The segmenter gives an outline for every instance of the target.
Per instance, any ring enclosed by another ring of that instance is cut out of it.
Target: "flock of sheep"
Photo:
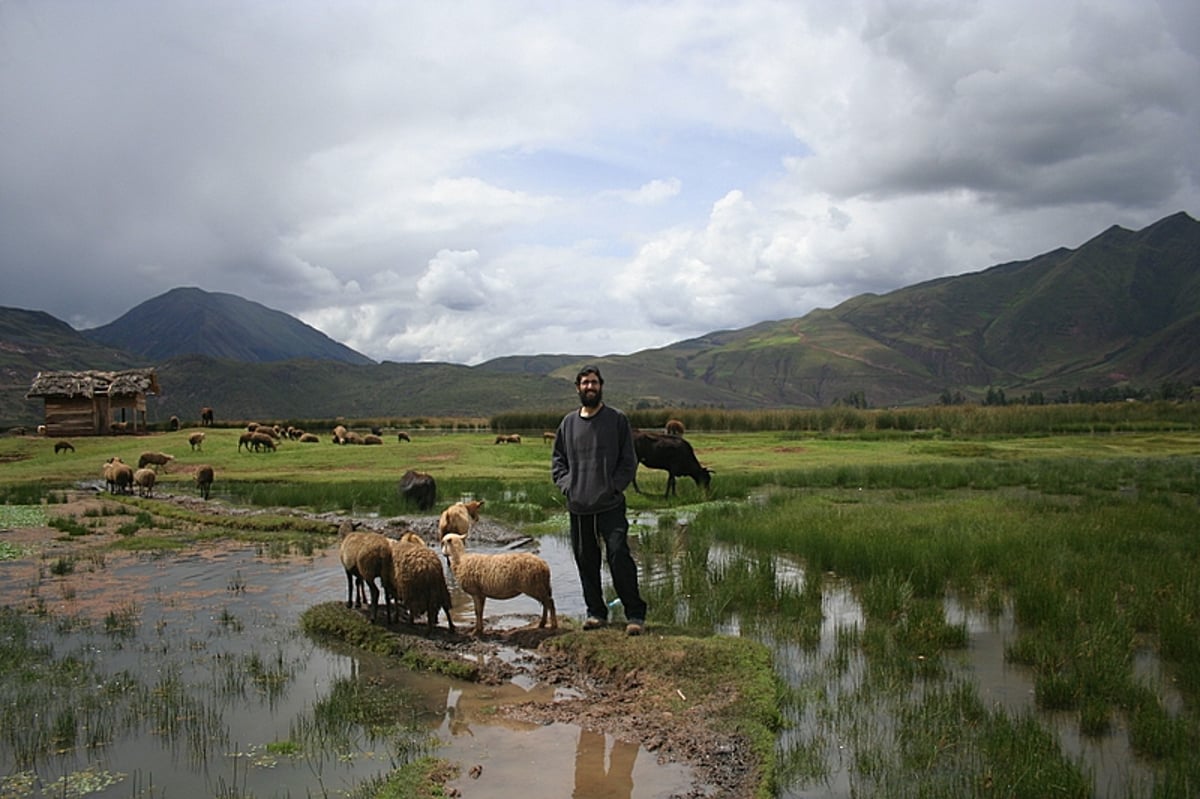
[[[174,456],[165,453],[148,451],[141,454],[136,468],[124,462],[122,458],[115,456],[108,459],[102,466],[102,475],[109,493],[120,493],[131,494],[136,490],[140,497],[152,497],[157,478],[157,467],[164,467],[174,460]],[[213,468],[207,465],[197,467],[195,479],[202,498],[208,500],[215,475]]]
[[[347,607],[363,607],[370,593],[371,619],[376,621],[382,592],[387,622],[393,622],[393,604],[403,608],[408,622],[423,614],[426,618],[427,633],[432,633],[440,612],[445,611],[449,630],[454,631],[449,590],[438,554],[417,534],[409,530],[396,540],[377,532],[359,532],[344,528],[339,550],[341,563],[347,578]],[[483,500],[455,503],[442,512],[438,525],[442,552],[458,585],[473,600],[475,616],[474,633],[479,636],[484,632],[483,618],[486,599],[509,599],[525,594],[539,601],[543,607],[539,628],[557,629],[557,616],[553,597],[548,562],[531,553],[468,553],[464,541],[477,520]]]

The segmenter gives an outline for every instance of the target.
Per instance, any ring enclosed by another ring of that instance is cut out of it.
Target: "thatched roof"
[[[41,397],[82,397],[90,399],[96,396],[122,397],[160,393],[154,369],[141,369],[110,372],[102,371],[58,372],[39,372],[25,398],[30,399]]]

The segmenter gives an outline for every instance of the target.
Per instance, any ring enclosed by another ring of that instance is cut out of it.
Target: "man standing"
[[[638,465],[630,423],[622,412],[603,403],[602,395],[603,380],[596,366],[585,366],[577,375],[575,383],[582,407],[564,416],[556,433],[551,466],[552,478],[567,499],[572,547],[582,587],[587,613],[584,629],[595,629],[607,624],[608,606],[604,600],[600,571],[602,554],[606,558],[614,588],[625,610],[627,635],[640,635],[644,629],[646,606],[639,593],[637,567],[628,544],[628,523],[624,490],[634,479]]]

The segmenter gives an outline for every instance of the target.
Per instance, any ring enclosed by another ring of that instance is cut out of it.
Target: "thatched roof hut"
[[[25,398],[29,399],[43,398],[45,402],[45,434],[55,436],[77,436],[140,432],[146,429],[146,395],[160,393],[154,369],[134,369],[121,371],[38,372]]]

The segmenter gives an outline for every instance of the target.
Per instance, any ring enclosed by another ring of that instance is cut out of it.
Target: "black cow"
[[[403,475],[399,485],[399,492],[405,501],[415,505],[421,510],[428,510],[433,507],[436,501],[436,482],[430,474],[409,470]]]
[[[639,430],[634,430],[634,443],[639,464],[649,468],[666,470],[669,474],[664,498],[676,493],[676,477],[680,476],[693,478],[697,486],[707,491],[710,485],[712,472],[699,463],[690,444],[679,436],[667,435]],[[635,478],[633,484],[634,490],[641,493]]]

